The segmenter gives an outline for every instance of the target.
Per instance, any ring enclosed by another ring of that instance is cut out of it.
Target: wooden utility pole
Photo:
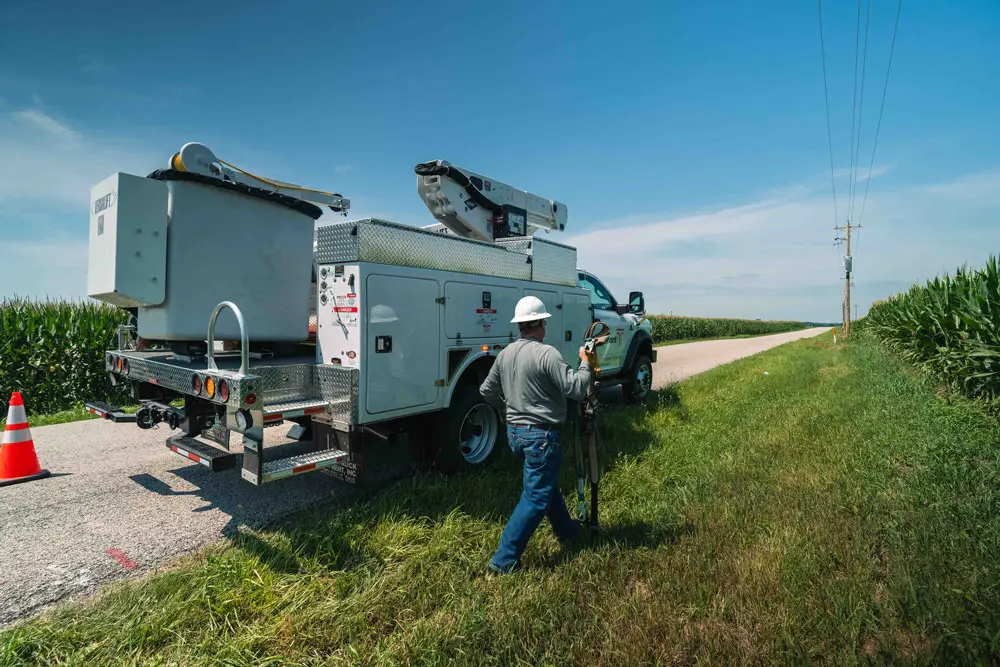
[[[851,241],[851,229],[860,227],[860,225],[852,225],[849,220],[845,227],[834,227],[835,230],[846,230],[846,253],[844,259],[845,285],[844,322],[844,336],[849,335],[851,327],[851,296],[850,292],[852,272]]]

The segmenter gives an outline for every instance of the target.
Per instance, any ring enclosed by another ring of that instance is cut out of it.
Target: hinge
[[[444,387],[445,385],[445,380],[443,379],[439,379],[434,382],[435,387]]]
[[[443,305],[444,303],[445,305],[445,297],[439,297],[435,299],[435,303]]]

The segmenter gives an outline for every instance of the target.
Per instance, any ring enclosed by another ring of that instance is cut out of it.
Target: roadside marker
[[[20,392],[13,392],[10,399],[7,421],[0,446],[0,486],[44,478],[50,475],[49,470],[41,470],[27,420],[25,407]]]

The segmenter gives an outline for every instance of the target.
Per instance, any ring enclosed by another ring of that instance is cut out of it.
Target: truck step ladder
[[[265,462],[263,463],[261,484],[291,476],[333,466],[337,463],[349,457],[349,452],[332,449],[318,452],[313,452]]]
[[[113,406],[101,401],[93,401],[85,404],[85,409],[90,413],[102,418],[118,423],[135,422],[136,418],[135,414],[128,414],[120,411],[119,406]]]
[[[268,405],[264,406],[264,426],[279,423],[283,420],[320,413],[326,410],[330,404],[328,401],[319,399],[302,399],[293,401]]]
[[[214,472],[234,468],[236,461],[236,455],[188,436],[181,434],[169,438],[166,442],[167,448],[194,462],[207,467]]]

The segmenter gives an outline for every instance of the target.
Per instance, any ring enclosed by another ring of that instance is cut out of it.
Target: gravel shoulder
[[[102,583],[134,577],[163,565],[176,556],[207,546],[232,533],[237,525],[261,526],[349,491],[346,487],[325,474],[307,474],[258,488],[240,480],[239,467],[216,474],[167,450],[164,443],[168,433],[165,427],[143,432],[133,425],[94,420],[31,429],[42,466],[53,473],[48,479],[0,488],[0,627],[63,599],[92,593]],[[700,342],[659,348],[654,374],[658,388],[717,366],[795,340],[818,335],[827,329],[821,328],[756,338]],[[288,428],[278,427],[267,430],[268,444],[280,442]]]

